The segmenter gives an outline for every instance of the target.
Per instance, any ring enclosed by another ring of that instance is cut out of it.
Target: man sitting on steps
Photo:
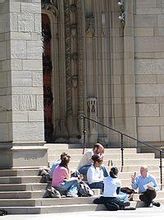
[[[134,174],[131,178],[131,184],[133,189],[138,189],[141,194],[139,197],[140,200],[144,202],[144,205],[145,207],[149,207],[151,204],[158,207],[160,206],[160,203],[158,202],[154,202],[153,200],[156,196],[156,191],[159,190],[159,187],[155,178],[156,177],[154,177],[148,173],[148,169],[147,166],[141,166],[140,169],[140,175],[136,177],[136,171]]]
[[[87,174],[87,172],[89,168],[93,163],[92,158],[93,155],[98,155],[102,157],[103,157],[104,152],[104,148],[100,143],[96,143],[93,147],[93,149],[91,150],[86,151],[85,153],[81,159],[79,163],[78,168],[79,173],[84,175],[85,177]],[[105,177],[106,177],[110,174],[109,173],[105,166],[102,165],[103,172]]]

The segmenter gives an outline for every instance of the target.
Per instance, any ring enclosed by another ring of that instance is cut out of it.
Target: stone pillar
[[[41,29],[41,1],[35,0],[31,1],[23,0],[7,0],[0,4],[0,132],[0,167],[8,168],[9,167],[24,167],[35,166],[37,167],[47,165],[47,150],[44,146],[44,125],[43,102],[42,62],[42,52]]]

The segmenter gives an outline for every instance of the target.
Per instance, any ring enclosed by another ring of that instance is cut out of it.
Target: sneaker
[[[152,204],[153,206],[160,207],[160,203],[158,202],[154,202],[153,200]]]

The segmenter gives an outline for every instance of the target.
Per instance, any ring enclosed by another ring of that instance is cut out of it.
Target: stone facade
[[[139,138],[152,142],[159,143],[163,142],[163,130],[164,126],[163,113],[164,87],[163,88],[164,60],[164,37],[163,32],[164,24],[163,19],[164,1],[153,0],[145,1],[138,0],[135,4],[134,21],[134,42],[135,48],[134,52],[135,62],[136,91],[137,127],[137,133]]]
[[[44,145],[45,141],[50,142],[61,142],[81,144],[83,140],[83,124],[79,115],[83,114],[101,123],[143,140],[156,143],[162,143],[164,138],[164,91],[163,87],[164,81],[163,73],[164,55],[164,27],[163,16],[164,0],[158,0],[48,0],[5,0],[0,2],[0,136],[0,148],[3,167],[20,166],[34,166],[45,165],[47,161],[46,149]],[[120,137],[112,132],[91,122],[86,122],[86,142],[91,143],[99,141],[107,145],[118,144]],[[132,145],[130,141],[126,140],[127,144]]]

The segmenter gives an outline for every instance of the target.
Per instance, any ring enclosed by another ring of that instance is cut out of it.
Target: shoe
[[[158,202],[154,202],[153,200],[152,204],[153,206],[160,207],[160,203]]]
[[[124,205],[125,207],[130,206],[130,202],[125,202]]]
[[[139,195],[139,198],[142,202],[143,200],[143,195]]]

